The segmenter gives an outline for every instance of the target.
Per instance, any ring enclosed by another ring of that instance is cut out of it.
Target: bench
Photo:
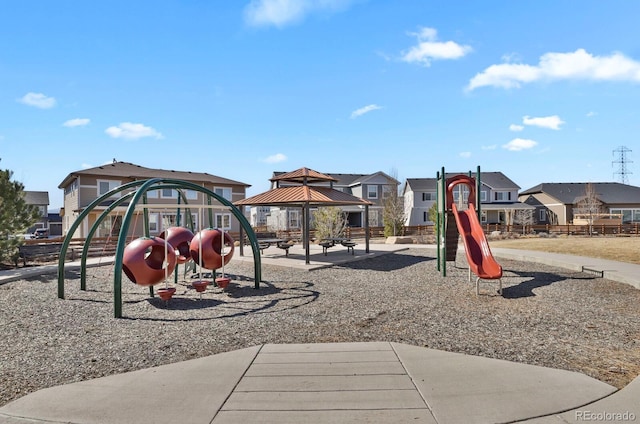
[[[268,243],[266,243],[258,241],[258,246],[260,250],[261,254],[264,254],[264,250],[268,248],[271,245]]]
[[[354,242],[349,240],[348,241],[344,241],[340,243],[345,247],[347,247],[347,252],[349,253],[350,251],[353,256],[354,254],[354,247],[358,244]]]
[[[323,241],[325,242],[320,242],[319,245],[323,247],[323,253],[326,257],[328,249],[334,246],[334,243],[330,241]]]
[[[18,258],[23,260],[23,266],[26,266],[28,260],[40,258],[46,258],[59,259],[62,244],[58,243],[51,243],[49,244],[37,244],[21,245],[18,249],[19,251]],[[72,251],[67,254],[73,255]],[[15,262],[16,268],[18,259]]]
[[[287,256],[288,258],[289,248],[291,248],[293,244],[290,242],[279,242],[278,244],[277,242],[277,247],[281,249],[285,250],[285,256]]]

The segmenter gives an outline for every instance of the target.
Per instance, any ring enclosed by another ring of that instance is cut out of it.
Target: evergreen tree
[[[26,204],[23,184],[19,182],[11,180],[13,175],[12,171],[8,170],[0,170],[0,262],[13,261],[17,260],[18,248],[25,240],[19,236],[23,234],[40,218],[37,206]]]

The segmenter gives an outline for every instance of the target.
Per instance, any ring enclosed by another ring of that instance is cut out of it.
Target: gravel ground
[[[482,284],[481,289],[486,295],[476,296],[462,258],[455,267],[449,262],[445,278],[437,272],[432,252],[419,248],[312,272],[264,265],[262,289],[253,290],[253,265],[233,260],[225,269],[235,280],[225,291],[212,287],[201,297],[185,282],[179,283],[176,297],[168,303],[148,296],[148,290],[131,283],[123,276],[124,319],[113,319],[112,266],[88,269],[88,291],[79,291],[79,273],[67,271],[65,300],[58,299],[55,274],[0,285],[0,322],[2,326],[0,374],[0,405],[46,387],[190,359],[264,343],[287,343],[389,341],[582,372],[620,388],[640,374],[640,290],[593,276],[530,263],[501,260],[505,272],[503,297],[497,296],[495,284]]]

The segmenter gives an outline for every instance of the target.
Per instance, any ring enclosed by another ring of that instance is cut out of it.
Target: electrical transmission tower
[[[627,158],[627,154],[633,151],[625,146],[620,146],[612,151],[614,152],[612,153],[617,154],[617,159],[612,162],[613,166],[617,165],[617,170],[613,175],[619,175],[620,182],[624,184],[628,184],[628,175],[633,173],[627,170],[627,164],[634,162]]]

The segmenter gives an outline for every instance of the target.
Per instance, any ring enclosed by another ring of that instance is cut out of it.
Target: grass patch
[[[590,237],[564,236],[562,237],[547,238],[535,237],[523,237],[515,239],[511,239],[495,240],[489,239],[489,245],[493,247],[519,249],[560,253],[612,260],[637,264],[640,264],[640,237]]]

